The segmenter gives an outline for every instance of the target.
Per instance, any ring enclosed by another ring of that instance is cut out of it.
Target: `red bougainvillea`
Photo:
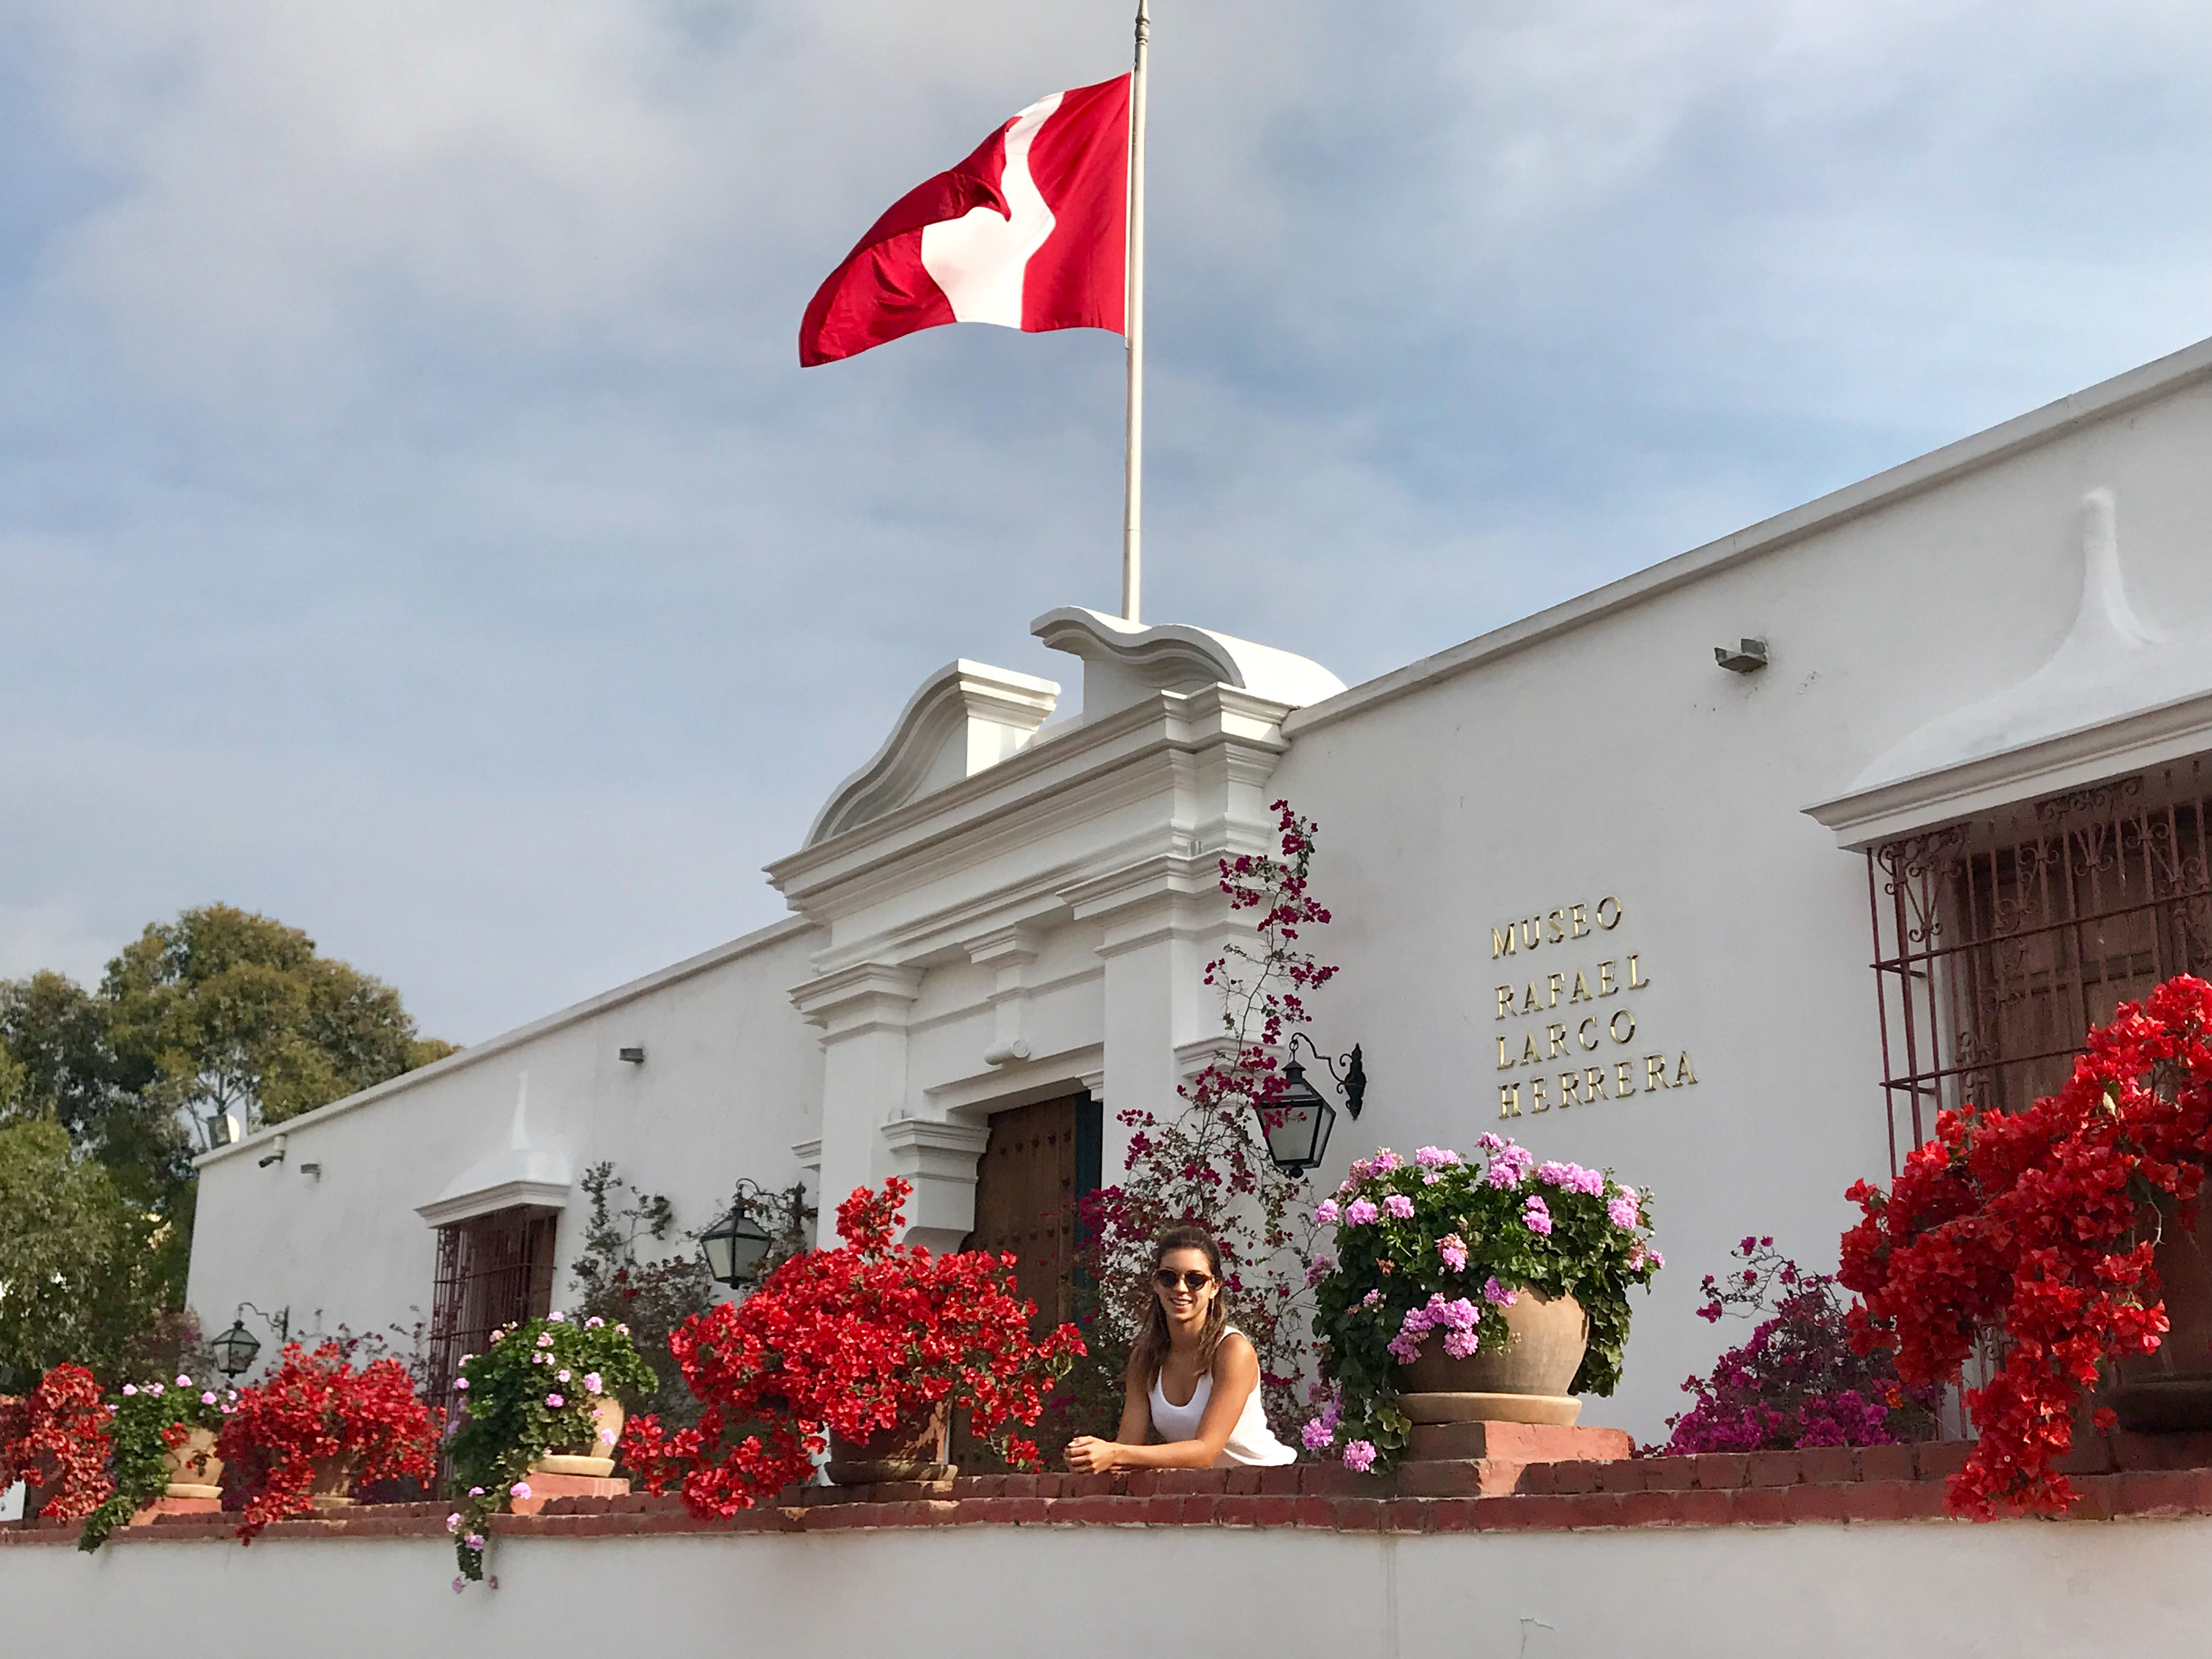
[[[622,1461],[656,1494],[678,1486],[694,1514],[729,1516],[807,1476],[829,1431],[856,1442],[915,1419],[942,1401],[969,1408],[975,1432],[1017,1467],[1036,1467],[1036,1446],[1012,1431],[1036,1422],[1045,1392],[1083,1348],[1073,1327],[1063,1325],[1038,1342],[1030,1332],[1035,1305],[1014,1294],[1012,1256],[978,1252],[939,1255],[892,1243],[911,1183],[893,1176],[879,1194],[858,1188],[837,1209],[841,1249],[801,1252],[775,1269],[750,1297],[688,1319],[670,1336],[670,1349],[704,1408],[697,1426],[668,1433],[653,1414],[631,1420],[622,1442]]]
[[[271,1521],[308,1513],[317,1475],[343,1473],[353,1484],[410,1477],[428,1481],[434,1474],[437,1424],[434,1413],[417,1398],[407,1372],[397,1359],[382,1357],[356,1372],[346,1361],[341,1344],[331,1340],[309,1352],[297,1342],[286,1345],[279,1368],[261,1382],[241,1390],[218,1438],[217,1451],[246,1494],[239,1535],[247,1543]]]
[[[0,1422],[0,1482],[25,1481],[34,1493],[43,1489],[47,1495],[37,1515],[65,1521],[82,1519],[101,1505],[114,1490],[109,1471],[108,1411],[93,1373],[81,1366],[65,1363],[49,1370],[28,1395],[9,1405]]]
[[[1862,1352],[1887,1347],[1908,1384],[1954,1382],[1981,1334],[1999,1333],[2002,1364],[1965,1400],[1981,1437],[1947,1498],[1953,1512],[1985,1519],[2004,1511],[2063,1512],[2075,1494],[2052,1463],[2070,1448],[2077,1407],[2112,1360],[2156,1351],[2169,1326],[2152,1259],[2159,1227],[2194,1225],[2212,1140],[2212,984],[2185,975],[2160,985],[2144,1002],[2123,1005],[2109,1024],[2092,1033],[2064,1088],[2019,1113],[1942,1112],[1935,1139],[1911,1153],[1887,1194],[1862,1181],[1849,1192],[1865,1218],[1843,1237],[1839,1280],[1863,1297],[1848,1315]]]

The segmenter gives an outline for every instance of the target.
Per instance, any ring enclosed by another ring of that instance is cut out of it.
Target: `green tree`
[[[91,1149],[103,1133],[103,1120],[116,1095],[114,1060],[107,1045],[106,1012],[89,993],[63,974],[43,970],[20,981],[0,981],[0,1043],[19,1064],[21,1075],[14,1097],[0,1090],[0,1107],[13,1105],[19,1113],[49,1116],[60,1124],[81,1149]]]
[[[247,1131],[289,1118],[453,1052],[453,1045],[421,1036],[393,988],[318,951],[311,937],[272,919],[220,904],[185,911],[173,923],[152,925],[110,963],[96,992],[48,971],[0,987],[0,1393],[21,1376],[9,1368],[76,1360],[104,1375],[191,1340],[190,1322],[181,1311],[196,1194],[192,1155],[220,1139],[214,1129],[229,1114]]]
[[[50,1119],[35,1119],[0,1127],[0,1394],[26,1392],[46,1369],[66,1359],[88,1365],[104,1378],[118,1375],[176,1297],[178,1255],[173,1247],[173,1223],[127,1199],[101,1164],[75,1152],[67,1132]]]
[[[169,1108],[125,1085],[110,1038],[109,1011],[102,1001],[61,973],[43,970],[20,981],[0,981],[0,1043],[18,1062],[21,1079],[12,1097],[0,1089],[0,1121],[33,1119],[52,1121],[65,1130],[76,1151],[98,1159],[123,1192],[143,1206],[173,1212],[191,1178],[190,1142]]]
[[[453,1045],[422,1038],[395,989],[342,962],[319,956],[309,935],[272,919],[219,903],[184,912],[174,923],[152,925],[109,964],[98,995],[106,1012],[109,1040],[122,1085],[209,1135],[209,1126],[234,1115],[247,1132],[277,1123],[453,1052]]]

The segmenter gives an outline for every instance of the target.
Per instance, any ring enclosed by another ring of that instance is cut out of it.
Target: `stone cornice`
[[[1235,851],[1261,826],[1243,824],[1237,803],[1224,792],[1264,784],[1285,750],[1279,731],[1285,708],[1225,685],[1188,693],[1159,692],[1135,708],[1048,734],[1007,761],[770,866],[769,876],[795,908],[833,931],[817,961],[825,970],[853,951],[878,960],[915,961],[1016,923],[1049,923],[1067,915],[1062,890],[1098,872],[1169,850],[1194,854],[1200,838],[1228,839]],[[890,915],[854,939],[836,936],[838,919],[925,890],[939,896],[927,915]],[[1141,828],[1127,809],[1158,801],[1141,814]]]
[[[892,1120],[881,1126],[881,1134],[887,1146],[926,1158],[940,1155],[966,1158],[966,1176],[974,1179],[974,1159],[986,1148],[989,1137],[988,1127],[931,1119],[903,1118]]]
[[[917,969],[876,962],[863,962],[832,971],[790,989],[791,1003],[808,1022],[823,1029],[831,1041],[869,1030],[904,1027],[908,1012],[920,991],[921,976]]]
[[[1000,763],[766,866],[771,882],[795,908],[811,915],[810,904],[866,872],[981,829],[1000,830],[1006,815],[1047,800],[1066,799],[1061,815],[1079,823],[1138,762],[1217,746],[1246,749],[1278,760],[1286,747],[1280,732],[1287,707],[1222,685],[1189,693],[1160,692],[1139,704],[1103,719],[1054,729]],[[1017,830],[1017,839],[1036,840],[1036,833]]]
[[[558,1209],[565,1207],[571,1188],[570,1182],[515,1179],[417,1206],[416,1212],[431,1228],[441,1227],[498,1211],[517,1206]]]
[[[1848,849],[1862,849],[1908,834],[2121,776],[2154,765],[2212,750],[2212,691],[2148,708],[2122,719],[2064,733],[2026,746],[1832,799],[1803,809]]]

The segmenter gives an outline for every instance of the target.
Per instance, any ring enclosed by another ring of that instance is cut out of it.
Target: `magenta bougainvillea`
[[[1940,1389],[1905,1387],[1886,1353],[1860,1354],[1851,1345],[1844,1307],[1832,1277],[1808,1272],[1776,1249],[1772,1237],[1745,1237],[1732,1253],[1738,1265],[1719,1278],[1706,1276],[1699,1316],[1715,1323],[1728,1316],[1756,1321],[1748,1340],[1721,1355],[1708,1376],[1686,1378],[1682,1388],[1694,1398],[1691,1409],[1668,1419],[1673,1432],[1665,1450],[1675,1455],[1837,1445],[1871,1445],[1928,1438],[1934,1432]]]

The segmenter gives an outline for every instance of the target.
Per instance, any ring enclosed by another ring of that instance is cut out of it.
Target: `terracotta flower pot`
[[[220,1499],[223,1460],[215,1455],[216,1431],[204,1428],[192,1428],[181,1445],[164,1450],[163,1460],[170,1478],[164,1494],[167,1498]]]
[[[933,1481],[950,1479],[954,1470],[945,1458],[951,1403],[943,1400],[916,1416],[878,1432],[861,1443],[831,1432],[828,1477],[836,1485],[861,1485],[895,1481]]]
[[[1510,1334],[1503,1347],[1485,1347],[1466,1358],[1454,1358],[1444,1351],[1440,1333],[1427,1334],[1418,1358],[1398,1368],[1403,1407],[1416,1424],[1485,1420],[1571,1425],[1577,1418],[1581,1401],[1569,1392],[1587,1350],[1589,1322],[1580,1304],[1570,1295],[1550,1300],[1522,1286],[1512,1304],[1502,1310]]]
[[[2211,1209],[2193,1230],[2179,1227],[2169,1200],[2158,1204],[2156,1220],[2146,1215],[2145,1230],[2160,1229],[2154,1259],[2170,1328],[2155,1353],[2119,1359],[2099,1398],[2113,1409],[2123,1429],[2146,1432],[2212,1430],[2212,1239],[2206,1231]]]
[[[611,1477],[615,1465],[613,1449],[619,1438],[627,1413],[619,1401],[605,1395],[593,1398],[594,1448],[603,1449],[605,1455],[556,1454],[538,1458],[529,1466],[529,1473],[578,1475],[602,1479]]]
[[[312,1461],[313,1481],[310,1491],[310,1503],[318,1510],[353,1506],[356,1500],[350,1495],[360,1459],[359,1453],[350,1451]]]

